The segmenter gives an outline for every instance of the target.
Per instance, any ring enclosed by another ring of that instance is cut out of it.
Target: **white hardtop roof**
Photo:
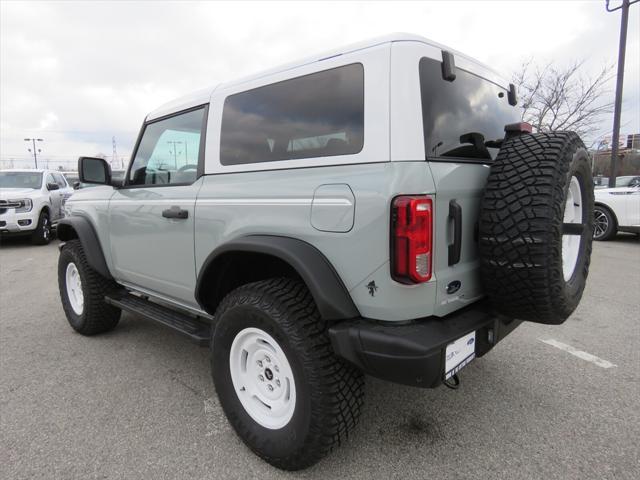
[[[446,50],[452,53],[456,57],[461,57],[483,69],[490,71],[499,78],[504,78],[499,73],[475,59],[455,50],[421,36],[407,33],[393,33],[387,35],[352,44],[318,54],[293,62],[285,64],[228,82],[223,83],[196,91],[166,103],[148,114],[147,119],[152,119],[195,106],[208,103],[214,90],[218,88],[223,89],[296,68],[330,58],[381,45],[394,42],[417,42],[426,44],[442,50]]]

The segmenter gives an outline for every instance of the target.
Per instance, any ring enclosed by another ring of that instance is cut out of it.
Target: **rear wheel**
[[[46,210],[42,210],[40,213],[37,226],[32,235],[31,240],[34,245],[45,245],[50,243],[51,237],[51,225],[49,215]]]
[[[617,228],[616,227],[616,220],[612,212],[607,208],[597,204],[594,208],[594,232],[593,236],[594,240],[603,241],[608,240],[615,236]]]
[[[242,286],[232,292],[223,300],[216,313],[216,329],[212,339],[212,371],[215,387],[223,409],[234,429],[249,448],[266,461],[281,469],[296,470],[311,466],[344,441],[357,422],[363,400],[363,374],[334,355],[330,344],[326,322],[321,319],[311,295],[302,283],[288,279],[271,279]]]

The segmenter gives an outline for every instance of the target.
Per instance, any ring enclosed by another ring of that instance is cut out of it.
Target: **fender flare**
[[[101,275],[110,279],[113,277],[109,271],[98,237],[93,226],[87,218],[76,216],[74,217],[67,217],[60,220],[57,224],[56,230],[58,238],[63,241],[67,241],[76,238],[80,240],[82,246],[88,262],[91,267]]]
[[[305,283],[314,299],[321,316],[326,320],[341,320],[359,317],[359,313],[348,291],[340,277],[326,257],[314,246],[304,241],[289,237],[266,235],[248,235],[224,244],[214,250],[206,259],[199,271],[196,286],[196,299],[200,305],[204,305],[204,297],[208,292],[204,286],[209,272],[216,273],[216,263],[224,258],[226,254],[242,252],[260,253],[275,257],[285,262],[294,269]]]

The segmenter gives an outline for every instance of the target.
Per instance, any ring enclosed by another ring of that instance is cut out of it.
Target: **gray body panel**
[[[195,205],[197,193],[202,183],[202,178],[193,184],[186,186],[163,186],[151,188],[124,188],[116,190],[111,198],[109,207],[110,241],[114,277],[128,283],[142,286],[150,290],[186,303],[191,306],[195,306],[194,292],[196,283],[196,272],[194,268],[194,241]],[[172,207],[178,207],[188,212],[188,217],[184,219],[163,218],[162,212]]]

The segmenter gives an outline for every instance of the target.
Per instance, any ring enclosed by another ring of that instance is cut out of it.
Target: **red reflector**
[[[424,196],[399,196],[394,199],[392,205],[392,243],[391,270],[393,279],[404,284],[426,282],[432,277],[432,223],[433,207],[431,198]]]

